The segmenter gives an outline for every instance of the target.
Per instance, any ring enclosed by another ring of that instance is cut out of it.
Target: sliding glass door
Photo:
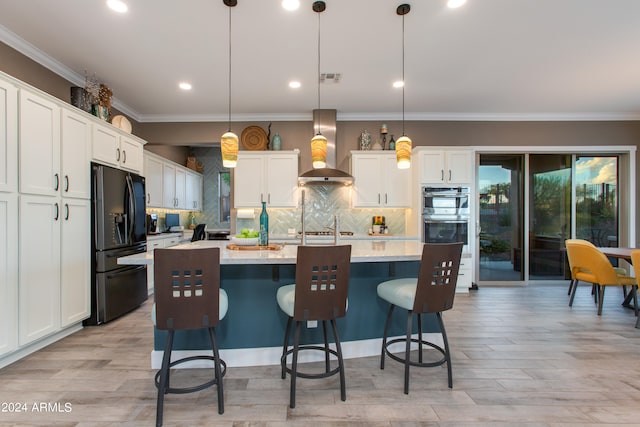
[[[480,156],[479,177],[479,212],[480,230],[479,237],[480,267],[479,272],[481,281],[523,281],[523,258],[522,254],[524,238],[523,213],[523,166],[524,154],[514,155],[488,154]]]
[[[478,249],[479,255],[478,282],[515,282],[527,280],[561,280],[569,277],[564,241],[572,237],[590,241],[597,246],[618,246],[620,222],[619,203],[619,157],[569,154],[498,154],[488,153],[479,155],[478,181],[479,215]]]

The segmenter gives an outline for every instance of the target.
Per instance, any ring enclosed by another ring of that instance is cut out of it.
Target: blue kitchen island
[[[287,317],[280,310],[276,302],[276,291],[281,286],[294,283],[297,245],[287,244],[278,250],[233,250],[227,248],[228,241],[199,241],[175,246],[170,250],[178,250],[196,247],[219,247],[221,251],[221,287],[226,290],[229,298],[229,311],[216,330],[221,356],[229,366],[250,366],[279,364]],[[376,287],[381,281],[405,277],[417,277],[423,243],[416,240],[343,240],[339,244],[350,244],[352,248],[348,311],[346,317],[337,320],[345,359],[380,354],[381,341],[388,304],[377,297]],[[180,331],[176,333],[174,344],[176,358],[197,353],[202,349],[211,349],[206,330],[198,331]],[[155,369],[160,365],[166,333],[156,329],[154,349],[152,353],[152,365]],[[121,264],[147,265],[153,269],[153,253],[124,256],[117,261]],[[401,310],[396,310],[390,336],[404,336],[406,325],[406,313]],[[302,342],[322,342],[322,326],[309,324],[303,331]],[[424,329],[430,341],[440,342],[441,338],[435,319],[429,318]],[[141,307],[151,311],[151,304]]]

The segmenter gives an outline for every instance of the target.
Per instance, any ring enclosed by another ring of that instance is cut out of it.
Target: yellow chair
[[[573,286],[576,282],[576,278],[574,276],[575,272],[572,266],[571,260],[568,256],[568,260],[571,272],[571,278],[568,290],[568,295],[571,295],[572,290]],[[627,271],[623,268],[617,267],[613,267],[616,272],[619,276],[628,276]],[[586,245],[596,248],[596,246],[591,242],[586,240],[578,239],[569,240],[575,242],[579,242]],[[592,293],[594,294],[594,298],[597,303],[597,293],[595,293],[595,283],[592,289]],[[626,289],[623,285],[623,291],[626,297]]]
[[[576,291],[578,282],[583,281],[595,285],[597,294],[598,306],[597,314],[601,316],[602,310],[604,293],[606,286],[630,286],[633,294],[635,312],[637,316],[638,311],[636,289],[636,279],[632,277],[619,275],[614,268],[608,259],[603,253],[590,243],[583,240],[575,239],[570,239],[566,241],[567,254],[572,272],[571,275],[574,282],[569,305],[572,306]]]
[[[634,271],[636,272],[636,281],[640,276],[640,250],[635,250],[631,252],[631,260],[634,267]],[[640,328],[640,316],[638,316],[637,301],[636,302],[638,285],[636,284],[635,288],[634,301],[636,312],[637,319],[636,323],[635,328]]]

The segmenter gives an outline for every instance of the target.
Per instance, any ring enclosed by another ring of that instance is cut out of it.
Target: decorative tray
[[[253,246],[239,245],[231,243],[227,245],[227,249],[232,250],[278,250],[282,249],[284,245],[280,244],[269,244],[265,246],[261,246],[257,245]]]
[[[249,126],[243,130],[241,134],[241,142],[244,149],[252,151],[261,150],[266,150],[268,142],[266,132],[261,127],[257,126]]]

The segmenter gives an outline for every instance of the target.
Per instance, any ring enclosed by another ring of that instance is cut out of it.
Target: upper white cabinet
[[[65,197],[88,199],[91,197],[91,180],[89,164],[91,157],[91,119],[63,107],[62,112],[62,137],[61,145],[62,149],[61,154],[62,163],[61,184],[61,194]]]
[[[171,209],[192,210],[202,210],[202,189],[203,179],[202,175],[185,167],[150,152],[144,152],[144,172],[147,195],[147,207],[159,207]]]
[[[163,207],[173,209],[177,209],[176,188],[175,182],[176,180],[176,166],[170,163],[165,162],[163,165]]]
[[[94,124],[93,128],[92,151],[93,160],[115,167],[131,171],[137,173],[142,173],[143,167],[143,143],[130,136],[121,135],[117,129],[109,124]]]
[[[299,151],[250,152],[239,152],[238,157],[238,163],[233,173],[234,199],[234,207],[239,208],[253,208],[260,207],[263,200],[271,207],[297,207],[298,171],[298,165]]]
[[[351,151],[351,171],[354,178],[353,207],[410,207],[411,199],[411,169],[397,169],[395,152],[379,152],[371,151],[367,152]]]
[[[422,149],[414,151],[414,155],[418,157],[420,184],[471,184],[473,173],[472,163],[473,151],[468,149],[460,150],[443,150]]]
[[[60,156],[60,107],[52,100],[48,99],[24,89],[20,89],[19,116],[19,188],[21,193],[45,195],[57,195],[61,185]]]
[[[202,210],[202,200],[203,184],[202,175],[187,170],[186,177],[186,209],[193,210]]]
[[[146,207],[163,207],[163,160],[144,152],[144,165],[145,187],[147,194]]]
[[[18,130],[18,91],[17,87],[6,81],[0,79],[0,192],[12,192],[17,191],[17,164]]]

